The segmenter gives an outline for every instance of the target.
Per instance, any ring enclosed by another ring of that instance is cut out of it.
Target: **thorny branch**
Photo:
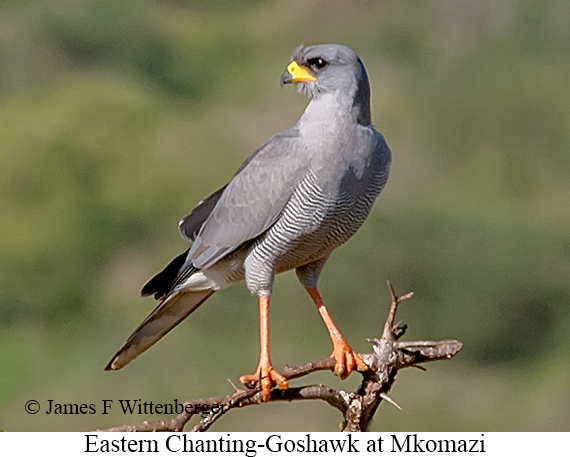
[[[418,364],[452,358],[462,348],[462,343],[456,340],[432,341],[399,341],[406,331],[406,325],[394,324],[397,308],[400,303],[412,297],[413,293],[397,296],[390,282],[388,282],[391,295],[391,306],[381,337],[367,340],[372,344],[373,353],[358,354],[371,369],[361,373],[362,382],[355,392],[347,392],[319,384],[290,388],[286,390],[272,389],[269,401],[322,400],[340,411],[344,418],[344,432],[366,431],[381,401],[385,400],[398,408],[397,403],[388,396],[398,370],[409,367],[423,368]],[[259,385],[249,389],[236,387],[232,382],[235,392],[226,396],[189,400],[183,405],[210,405],[212,409],[208,416],[200,420],[190,431],[194,432],[202,432],[207,430],[224,414],[233,409],[263,403]],[[171,419],[119,426],[100,431],[132,432],[137,431],[182,431],[186,425],[198,412],[192,413],[192,408],[186,408],[182,413]],[[292,368],[287,367],[281,372],[288,380],[300,378],[317,371],[333,369],[335,361],[331,358],[326,358]],[[224,408],[214,408],[220,405]]]

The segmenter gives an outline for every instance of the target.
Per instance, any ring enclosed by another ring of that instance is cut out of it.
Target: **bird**
[[[348,47],[336,43],[296,47],[280,80],[281,85],[294,84],[298,92],[308,96],[310,101],[296,125],[271,137],[246,159],[228,183],[205,198],[179,224],[180,235],[192,245],[143,286],[142,296],[153,295],[160,303],[136,329],[104,369],[117,371],[148,349],[193,312],[215,292],[245,280],[248,289],[258,299],[260,327],[260,360],[255,374],[241,376],[240,382],[250,388],[259,383],[263,403],[269,400],[273,387],[288,389],[288,379],[273,367],[269,352],[269,306],[276,274],[293,269],[316,306],[326,326],[333,344],[334,372],[344,380],[353,370],[365,371],[369,368],[340,333],[317,288],[317,281],[332,251],[348,240],[364,222],[388,178],[391,161],[391,152],[384,138],[371,124],[370,89],[367,73],[361,59]]]

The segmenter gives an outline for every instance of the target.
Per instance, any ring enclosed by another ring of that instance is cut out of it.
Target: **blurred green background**
[[[254,371],[258,361],[257,302],[242,285],[221,292],[147,353],[119,372],[103,373],[105,364],[155,304],[137,295],[144,282],[187,246],[177,233],[177,223],[200,199],[226,182],[245,157],[270,135],[294,125],[308,102],[289,87],[279,88],[279,79],[296,45],[335,42],[351,46],[365,62],[371,81],[374,123],[393,149],[392,177],[364,227],[331,257],[321,279],[321,292],[348,340],[357,351],[368,351],[366,338],[379,336],[390,301],[385,282],[390,278],[399,293],[415,291],[415,298],[401,306],[399,315],[410,327],[405,339],[460,339],[465,346],[454,360],[427,365],[428,372],[401,371],[391,394],[404,411],[383,403],[371,428],[376,431],[570,431],[570,10],[567,0],[388,1],[220,0],[13,0],[0,3],[0,429],[12,431],[86,430],[161,418],[100,413],[102,399],[138,399],[165,402],[231,393],[230,379]],[[276,367],[303,363],[330,354],[330,340],[315,308],[292,272],[278,277],[271,312],[271,348]],[[341,417],[325,403],[301,402],[234,411],[217,423],[213,430],[337,430]],[[95,403],[98,414],[81,416],[45,415],[48,398],[61,403]],[[324,372],[306,379],[352,390],[358,385],[358,375],[343,382]],[[43,409],[33,417],[24,412],[24,403],[36,398]]]

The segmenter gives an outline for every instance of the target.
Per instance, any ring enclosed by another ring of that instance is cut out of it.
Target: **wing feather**
[[[209,216],[203,224],[195,239],[188,257],[196,267],[202,269],[212,265],[227,254],[266,231],[276,220],[307,170],[308,162],[305,145],[296,128],[276,135],[267,141],[247,159],[231,181],[226,186]]]
[[[187,240],[193,242],[195,239],[204,222],[209,216],[227,186],[226,185],[211,194],[203,200],[192,210],[190,214],[182,219],[179,224],[179,230],[182,237]]]

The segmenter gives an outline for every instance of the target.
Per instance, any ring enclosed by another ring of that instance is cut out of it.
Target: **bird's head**
[[[318,98],[320,94],[339,92],[355,96],[357,92],[365,92],[364,96],[369,97],[369,88],[367,75],[363,65],[359,58],[352,50],[345,46],[334,44],[325,44],[306,47],[301,45],[293,53],[290,63],[281,78],[281,84],[295,83],[298,92],[306,94],[312,99]]]

